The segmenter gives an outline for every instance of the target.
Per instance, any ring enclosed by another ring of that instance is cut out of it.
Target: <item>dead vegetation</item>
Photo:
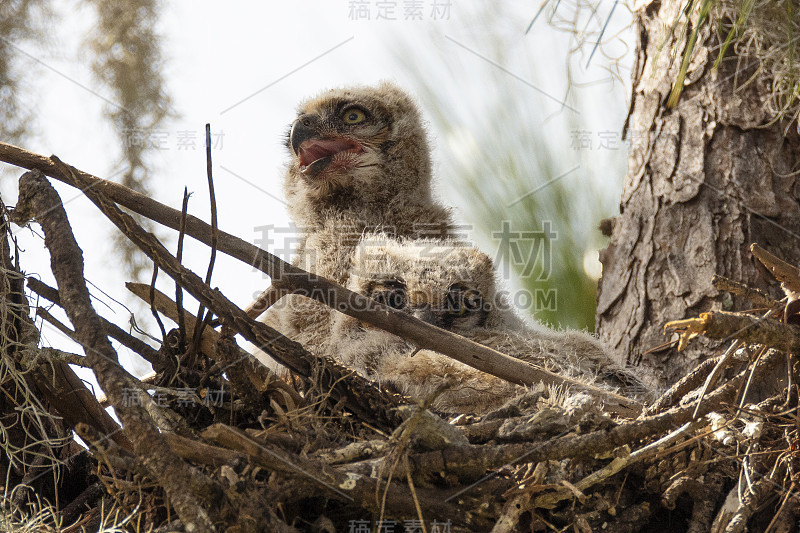
[[[798,393],[796,289],[800,286],[798,270],[757,247],[753,251],[783,285],[788,298],[778,303],[731,280],[717,280],[718,288],[747,296],[760,308],[743,312],[715,312],[668,324],[685,343],[698,334],[728,341],[725,354],[709,354],[709,359],[648,406],[547,373],[373,302],[349,307],[339,305],[360,297],[324,279],[312,276],[233,236],[118,185],[95,178],[59,161],[0,143],[0,160],[28,169],[20,180],[20,196],[13,212],[2,206],[0,403],[3,487],[0,531],[425,531],[608,531],[796,531],[800,504],[797,494]],[[138,225],[120,205],[267,272],[274,281],[270,301],[289,292],[305,291],[324,303],[436,351],[513,382],[532,386],[529,394],[484,417],[465,415],[445,421],[427,408],[433,397],[419,405],[375,386],[329,358],[314,357],[228,300]],[[95,314],[84,279],[82,253],[71,232],[66,212],[46,175],[76,187],[177,285],[175,299],[144,285],[130,284],[130,290],[180,327],[164,328],[163,343],[156,349]],[[43,269],[44,265],[26,265],[9,236],[9,222],[41,224],[57,288],[22,275],[22,268]],[[85,356],[40,347],[34,312],[83,345]],[[119,365],[109,337],[145,357],[156,374],[140,381]],[[121,422],[120,428],[71,370],[70,363],[92,368]],[[258,345],[291,372],[282,380],[235,344],[235,333]],[[72,326],[60,323],[44,304],[32,310],[33,295],[65,310]],[[204,309],[193,315],[181,305],[183,290],[201,302]],[[89,447],[77,445],[73,432]]]

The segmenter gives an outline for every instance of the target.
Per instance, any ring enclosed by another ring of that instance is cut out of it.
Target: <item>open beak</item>
[[[305,175],[312,178],[316,176],[330,164],[336,154],[348,151],[360,151],[361,147],[356,143],[347,139],[327,138],[321,137],[317,131],[306,124],[299,117],[292,125],[289,139],[291,148],[299,158],[300,172]]]

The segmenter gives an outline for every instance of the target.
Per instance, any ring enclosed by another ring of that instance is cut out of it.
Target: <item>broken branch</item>
[[[664,327],[667,330],[673,330],[681,332],[682,336],[692,336],[700,334],[713,339],[739,339],[747,343],[763,344],[785,352],[797,352],[800,348],[800,329],[771,318],[757,317],[748,314],[719,311],[702,313],[696,318],[668,322]]]

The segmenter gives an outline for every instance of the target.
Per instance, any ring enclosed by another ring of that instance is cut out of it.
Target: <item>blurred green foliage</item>
[[[441,57],[429,57],[425,61],[443,61],[443,68],[419,68],[418,59],[397,54],[410,72],[441,73],[435,78],[416,76],[412,87],[433,127],[438,179],[446,203],[459,205],[462,220],[475,226],[475,242],[495,259],[499,276],[515,296],[521,315],[531,311],[538,320],[549,325],[594,330],[597,282],[585,272],[584,257],[596,257],[596,251],[608,243],[597,228],[601,220],[616,214],[625,167],[626,151],[620,136],[624,119],[626,89],[623,84],[576,89],[564,66],[574,53],[566,39],[559,48],[556,29],[544,25],[545,39],[553,39],[547,48],[525,41],[524,29],[529,21],[518,14],[489,9],[474,14],[476,22],[473,33],[443,37]],[[480,91],[482,98],[464,98],[466,91]],[[603,131],[614,146],[601,146]],[[553,238],[542,236],[542,229],[552,228]],[[510,231],[511,239],[502,239],[504,225]],[[474,102],[472,107],[464,108],[464,101]]]

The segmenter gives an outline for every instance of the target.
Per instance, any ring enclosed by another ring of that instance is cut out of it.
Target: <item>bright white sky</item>
[[[492,83],[505,83],[558,120],[566,83],[567,39],[546,24],[547,9],[527,36],[524,31],[540,6],[539,2],[452,0],[446,19],[434,20],[432,13],[433,0],[421,0],[423,20],[404,20],[405,0],[361,2],[371,9],[371,20],[352,20],[349,0],[306,0],[287,2],[201,1],[164,3],[161,28],[166,63],[164,71],[177,118],[160,129],[164,148],[155,152],[152,184],[155,199],[179,209],[184,185],[193,193],[189,212],[209,220],[203,144],[204,123],[211,122],[213,132],[224,134],[213,158],[220,228],[255,243],[262,234],[255,228],[265,225],[285,226],[288,220],[282,199],[281,176],[285,157],[282,138],[299,100],[329,87],[391,79],[413,91],[422,83],[448,96],[463,113],[462,122],[494,128],[491,117],[471,117],[470,112],[498,92]],[[101,116],[110,92],[95,82],[90,69],[91,55],[81,44],[92,27],[94,14],[77,1],[57,1],[58,20],[48,44],[20,43],[31,88],[27,104],[35,108],[34,136],[25,148],[47,155],[53,154],[87,172],[110,179],[119,168],[117,137]],[[86,277],[118,300],[131,303],[110,245],[113,228],[77,191],[58,185],[86,261]],[[620,130],[625,115],[629,70],[619,72],[625,83],[609,83],[608,60],[598,53],[590,67],[574,73],[576,83],[597,82],[585,91],[591,104],[580,112],[591,130]],[[243,307],[269,283],[258,271],[219,254],[212,283]],[[23,250],[22,267],[29,273],[40,273],[46,282],[53,284],[44,243],[28,229],[16,232]],[[432,129],[437,169],[479,147],[467,129],[459,136],[448,138]],[[0,167],[0,192],[8,205],[16,202],[19,169]],[[202,276],[206,271],[208,250],[188,239],[183,261]],[[625,152],[581,152],[587,166],[619,165]],[[120,306],[103,297],[112,309],[96,306],[108,319],[124,326],[128,316]],[[44,342],[81,353],[57,332],[47,326]],[[486,46],[488,30],[500,33],[510,48],[498,50]],[[395,5],[395,20],[375,20],[380,4]],[[631,17],[620,5],[611,28],[624,27]],[[194,149],[179,148],[179,139],[187,140],[185,131],[195,135]],[[171,295],[175,291],[162,272],[160,288]],[[442,198],[456,198],[446,184],[439,184]],[[457,205],[461,218],[468,220],[469,205]],[[621,177],[601,176],[614,187],[621,183]],[[587,22],[588,31],[598,30],[598,19]],[[482,74],[488,69],[502,73],[491,79]],[[174,233],[166,246],[174,251]],[[576,60],[583,67],[588,58],[584,55]],[[530,72],[538,73],[533,84]]]

